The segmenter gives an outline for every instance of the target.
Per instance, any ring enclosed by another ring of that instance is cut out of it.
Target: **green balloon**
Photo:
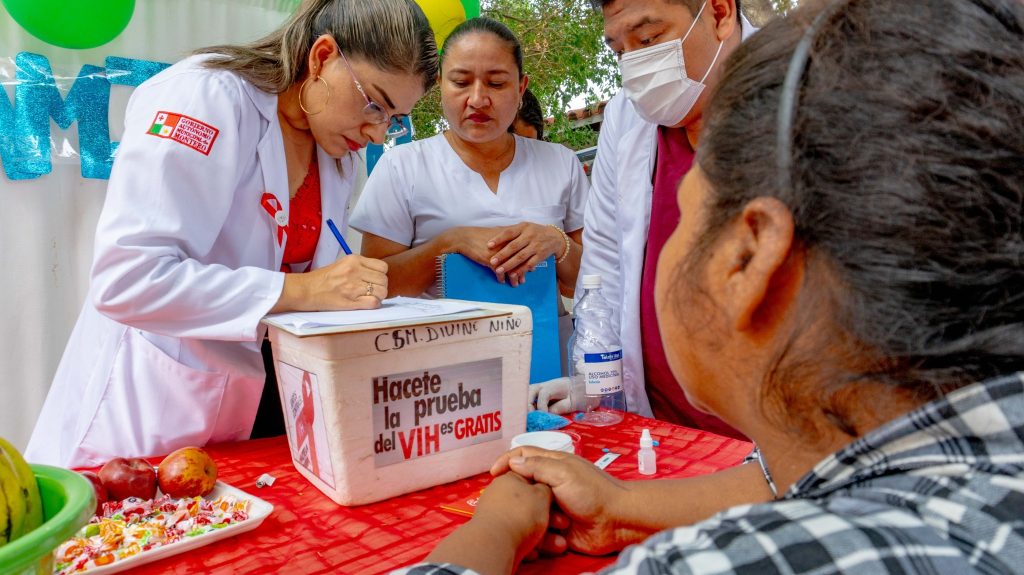
[[[480,4],[479,0],[461,0],[467,19],[475,18],[480,16]]]
[[[75,49],[93,48],[111,41],[123,31],[131,19],[135,5],[135,0],[1,0],[11,16],[25,30],[40,40],[59,47]]]

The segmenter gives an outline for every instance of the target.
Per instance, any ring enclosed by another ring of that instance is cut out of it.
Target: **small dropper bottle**
[[[653,446],[653,441],[649,429],[644,428],[640,440],[640,449],[638,453],[638,470],[640,474],[647,475],[654,475],[656,472],[656,455]]]

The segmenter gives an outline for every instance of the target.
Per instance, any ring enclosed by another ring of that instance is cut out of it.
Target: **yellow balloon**
[[[445,39],[456,26],[466,19],[465,8],[460,0],[416,0],[425,14],[434,32],[438,48],[440,49]]]

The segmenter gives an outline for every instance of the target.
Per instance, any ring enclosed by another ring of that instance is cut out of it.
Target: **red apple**
[[[99,477],[94,472],[88,471],[84,471],[79,473],[89,480],[93,485],[94,490],[97,502],[96,507],[95,514],[98,515],[102,512],[102,504],[109,500],[108,490],[102,483]]]
[[[206,496],[213,490],[217,477],[217,465],[205,451],[198,447],[183,447],[166,456],[160,464],[158,470],[158,478],[159,486],[162,492],[176,498],[187,497]]]
[[[143,458],[127,458],[119,457],[109,460],[100,470],[98,476],[109,492],[110,500],[120,501],[129,497],[137,497],[143,499],[151,499],[155,497],[156,491],[156,474],[152,465]]]

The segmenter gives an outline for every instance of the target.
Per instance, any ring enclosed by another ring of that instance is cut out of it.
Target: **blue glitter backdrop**
[[[81,161],[81,173],[84,178],[108,179],[118,143],[110,141],[108,115],[111,85],[137,86],[169,65],[164,63],[120,57],[106,57],[105,67],[89,65],[83,66],[66,96],[62,98],[47,57],[35,53],[21,52],[15,57],[16,69],[14,103],[10,101],[6,91],[0,90],[0,156],[6,176],[12,180],[34,179],[49,173],[52,168],[50,119],[60,128],[66,130],[77,122]]]

